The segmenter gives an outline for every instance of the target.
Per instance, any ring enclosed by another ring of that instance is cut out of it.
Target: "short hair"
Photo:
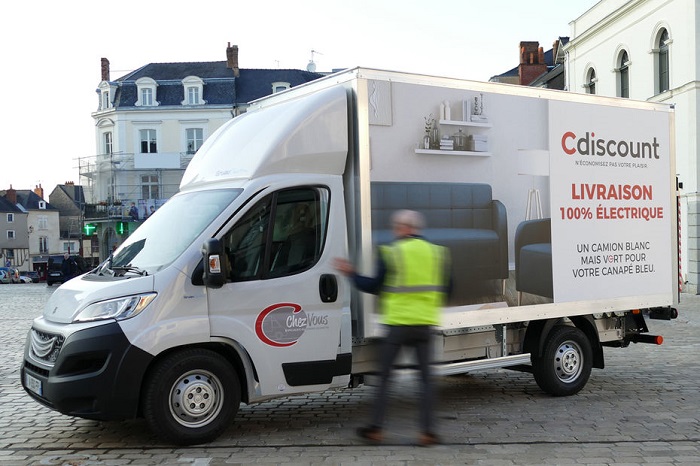
[[[405,210],[399,210],[393,213],[391,218],[392,224],[397,225],[405,225],[413,228],[417,230],[422,230],[425,226],[425,219],[423,215],[419,212],[412,210],[403,209]]]

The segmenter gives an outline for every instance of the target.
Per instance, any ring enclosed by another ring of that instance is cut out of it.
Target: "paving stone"
[[[33,285],[0,285],[0,405],[0,465],[101,465],[182,464],[203,465],[264,464],[414,464],[547,465],[613,464],[700,465],[700,303],[700,297],[683,293],[679,318],[673,321],[648,320],[651,332],[665,337],[663,346],[633,344],[626,348],[605,348],[606,370],[594,370],[586,388],[574,397],[549,397],[538,388],[531,375],[502,369],[441,378],[438,382],[439,403],[436,409],[443,445],[429,449],[414,446],[417,435],[418,382],[412,374],[395,378],[388,413],[386,444],[370,447],[355,437],[354,430],[367,422],[375,389],[369,386],[289,397],[241,407],[238,417],[220,438],[208,445],[188,448],[172,448],[156,439],[142,420],[99,422],[65,416],[38,405],[22,391],[19,379],[25,341],[32,321],[56,287]]]

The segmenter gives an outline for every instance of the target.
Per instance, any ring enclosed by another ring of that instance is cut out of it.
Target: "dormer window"
[[[273,82],[272,85],[272,94],[276,93],[281,92],[290,88],[291,87],[290,83],[286,82]]]
[[[196,76],[188,76],[182,80],[182,83],[184,91],[183,101],[180,103],[183,105],[202,105],[206,103],[203,99],[203,87],[204,83],[202,79]]]
[[[146,77],[137,80],[136,83],[138,91],[138,99],[134,105],[138,107],[141,106],[145,107],[150,106],[157,106],[160,104],[156,100],[156,95],[157,83],[153,79]]]
[[[38,201],[38,207],[41,211],[42,210],[46,209],[46,202],[42,200]]]
[[[99,96],[99,100],[98,111],[104,111],[109,109],[113,107],[113,100],[116,90],[116,86],[107,81],[103,81],[99,84],[97,92]]]

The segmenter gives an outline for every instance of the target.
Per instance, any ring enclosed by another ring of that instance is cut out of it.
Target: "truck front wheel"
[[[556,396],[566,396],[576,394],[587,384],[592,368],[592,349],[589,341],[585,334],[578,328],[564,325],[554,327],[548,336],[542,355],[538,357],[532,357],[533,373],[538,386],[547,393]]]
[[[163,439],[174,444],[187,445],[210,442],[219,436],[230,424],[238,411],[241,396],[238,376],[229,362],[219,354],[205,349],[189,349],[174,353],[159,361],[150,373],[145,386],[143,401],[143,414],[150,428]]]

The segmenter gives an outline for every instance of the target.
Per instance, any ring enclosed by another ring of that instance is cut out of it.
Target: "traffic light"
[[[98,226],[94,223],[85,223],[83,227],[83,232],[85,236],[92,236],[96,234]]]
[[[117,222],[116,223],[116,227],[115,227],[117,234],[122,235],[128,232],[128,223],[126,222],[119,221]]]

